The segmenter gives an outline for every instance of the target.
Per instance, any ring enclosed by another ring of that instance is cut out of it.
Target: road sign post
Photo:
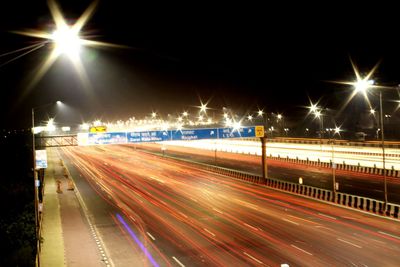
[[[262,174],[263,182],[265,182],[267,177],[268,177],[268,172],[266,158],[266,139],[265,137],[261,137],[260,140],[261,140],[262,148],[262,160],[261,158],[262,164]]]

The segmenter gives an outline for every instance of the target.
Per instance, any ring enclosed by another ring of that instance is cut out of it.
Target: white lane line
[[[263,262],[252,256],[245,252],[243,252],[245,255],[252,259],[260,264],[263,264]]]
[[[209,229],[204,228],[204,230],[210,234],[215,237],[215,234],[208,230]]]
[[[328,227],[323,226],[319,225],[314,226],[317,228],[320,228],[335,232],[334,230]]]
[[[253,229],[254,230],[258,231],[258,228],[257,228],[246,223],[242,223],[248,227]]]
[[[196,199],[192,198],[189,198],[195,202],[198,202]]]
[[[331,219],[337,220],[337,218],[321,213],[317,213],[320,215]]]
[[[313,256],[313,254],[298,247],[292,244],[291,245],[291,246],[307,254],[311,256]]]
[[[213,208],[213,210],[221,214],[223,214],[223,212],[215,208]]]
[[[131,216],[129,216],[130,219],[134,221],[137,221]]]
[[[184,214],[185,213],[179,212],[181,215],[187,219],[189,217]]]
[[[183,265],[175,256],[171,257],[182,267],[185,267],[185,265]]]
[[[378,233],[386,235],[397,239],[400,239],[400,237],[387,233],[386,232],[378,231]]]
[[[379,192],[384,192],[382,190],[374,189],[374,191]]]
[[[287,219],[283,218],[284,221],[297,225],[299,225],[299,223],[295,222],[292,221]]]
[[[354,246],[358,248],[362,248],[362,247],[353,243],[349,241],[344,240],[339,238],[336,239],[340,241],[348,244]]]
[[[310,223],[317,224],[317,225],[320,223],[315,222],[305,219],[291,215],[288,215],[288,217],[291,217],[296,219],[305,221]]]
[[[157,240],[148,232],[146,232],[149,237],[154,241]]]

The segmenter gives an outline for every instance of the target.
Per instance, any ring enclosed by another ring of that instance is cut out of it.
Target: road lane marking
[[[181,215],[187,219],[189,217],[184,214],[185,213],[179,212]]]
[[[349,241],[344,240],[339,238],[336,239],[340,241],[348,244],[354,246],[358,248],[362,248],[362,247],[353,243]]]
[[[243,252],[245,255],[252,259],[260,264],[263,264],[263,262],[252,256],[245,252]]]
[[[129,216],[130,219],[134,221],[137,221],[131,216]]]
[[[400,240],[400,237],[384,232],[380,231],[379,231],[377,232],[391,237],[392,237]]]
[[[322,213],[318,213],[319,215],[332,219],[337,220],[337,218],[327,215],[326,215]]]
[[[316,224],[320,224],[306,219],[305,219],[291,215],[287,215],[290,217],[301,220],[311,223]]]
[[[254,230],[258,231],[259,229],[246,223],[242,223],[245,225],[253,229]]]
[[[148,232],[146,232],[149,237],[154,241],[157,240]]]
[[[223,214],[223,212],[215,208],[213,208],[213,210],[221,214]]]
[[[210,234],[215,237],[215,234],[208,230],[209,229],[204,228],[204,230]]]
[[[331,228],[319,225],[315,226],[317,228],[321,228],[334,232],[336,231],[332,229]]]
[[[307,254],[311,256],[313,256],[313,254],[298,247],[292,244],[291,245],[291,246]]]
[[[383,192],[383,191],[378,189],[374,189],[374,191],[379,192]]]
[[[287,219],[283,218],[284,221],[297,225],[299,225],[299,223],[295,222],[292,221]]]
[[[171,257],[182,267],[185,267],[185,265],[183,265],[175,256]]]

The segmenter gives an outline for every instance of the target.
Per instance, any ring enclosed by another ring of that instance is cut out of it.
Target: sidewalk
[[[106,266],[101,260],[100,253],[94,240],[87,220],[80,205],[74,190],[68,190],[68,179],[64,176],[65,172],[55,148],[47,148],[48,166],[45,176],[45,180],[42,227],[41,231],[41,235],[43,242],[41,246],[40,263],[40,267],[67,266]],[[61,193],[57,193],[57,180],[61,180]]]

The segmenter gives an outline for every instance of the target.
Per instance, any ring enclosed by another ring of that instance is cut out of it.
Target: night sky
[[[95,40],[124,45],[129,48],[84,48],[81,57],[93,88],[89,92],[82,85],[70,61],[66,58],[59,58],[50,70],[35,87],[27,91],[27,86],[38,66],[52,50],[49,45],[0,67],[0,89],[2,128],[30,128],[30,108],[61,99],[67,106],[61,111],[51,107],[37,110],[37,121],[56,115],[56,119],[67,125],[100,118],[106,120],[126,119],[132,116],[139,118],[156,111],[164,116],[185,110],[194,111],[194,107],[207,100],[214,113],[221,113],[222,107],[228,107],[244,114],[255,112],[259,107],[269,112],[278,112],[293,120],[303,117],[310,98],[314,102],[321,98],[320,104],[327,108],[338,109],[350,92],[348,87],[327,82],[334,80],[353,80],[354,76],[349,57],[353,59],[362,72],[367,72],[381,59],[380,67],[373,78],[380,84],[394,86],[399,84],[400,51],[398,38],[400,26],[396,7],[390,5],[380,6],[338,5],[333,2],[322,4],[265,3],[258,5],[236,4],[229,3],[216,5],[199,2],[190,5],[176,2],[139,4],[129,3],[135,1],[100,1],[93,16],[82,30],[83,34]],[[10,33],[15,30],[51,28],[53,23],[46,1],[14,1],[14,4],[0,5],[0,55],[33,44],[37,39]],[[75,1],[58,1],[66,18],[74,22],[92,1]],[[21,54],[17,53],[0,57],[0,65]],[[399,99],[397,93],[385,92],[387,99]],[[394,112],[391,106],[387,112]]]

